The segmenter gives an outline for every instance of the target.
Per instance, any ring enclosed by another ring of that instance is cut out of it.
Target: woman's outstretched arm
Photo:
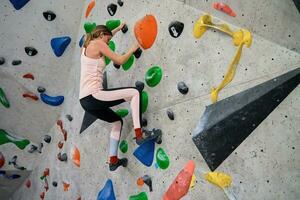
[[[121,23],[120,26],[119,26],[111,31],[113,36],[124,27],[125,23]]]

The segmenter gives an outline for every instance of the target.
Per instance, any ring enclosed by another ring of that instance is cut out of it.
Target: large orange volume
[[[138,41],[140,45],[143,49],[148,49],[153,45],[157,35],[157,23],[155,17],[152,15],[147,15],[144,17],[136,22],[134,29],[135,36]]]

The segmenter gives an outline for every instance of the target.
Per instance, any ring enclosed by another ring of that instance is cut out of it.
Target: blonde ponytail
[[[87,47],[92,39],[92,34],[91,33],[87,33],[85,36],[84,41],[84,46],[83,44],[84,48],[88,48]]]

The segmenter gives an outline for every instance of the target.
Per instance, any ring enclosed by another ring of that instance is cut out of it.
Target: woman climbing
[[[116,114],[110,107],[126,102],[130,102],[131,106],[133,122],[135,133],[135,137],[137,144],[142,143],[144,139],[142,135],[141,124],[141,93],[134,87],[129,87],[106,89],[102,88],[103,75],[105,68],[105,63],[104,58],[105,56],[109,58],[116,64],[120,65],[124,64],[135,51],[139,48],[138,44],[133,44],[126,54],[120,55],[116,54],[108,47],[108,43],[113,36],[119,31],[120,31],[125,24],[122,24],[111,32],[105,25],[99,25],[89,34],[87,34],[83,47],[81,50],[81,67],[80,90],[79,96],[80,102],[85,111],[106,122],[112,123],[112,129],[110,134],[109,163],[109,168],[112,172],[120,166],[126,167],[128,160],[125,158],[119,159],[117,155],[119,142],[121,134],[123,122],[121,117]]]

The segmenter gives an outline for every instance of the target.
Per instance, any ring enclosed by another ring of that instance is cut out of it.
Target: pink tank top
[[[81,56],[81,71],[80,84],[79,99],[83,98],[87,96],[98,92],[103,89],[102,85],[103,79],[103,75],[105,68],[105,64],[104,57],[97,59],[90,58],[85,55],[85,48],[83,48]]]

